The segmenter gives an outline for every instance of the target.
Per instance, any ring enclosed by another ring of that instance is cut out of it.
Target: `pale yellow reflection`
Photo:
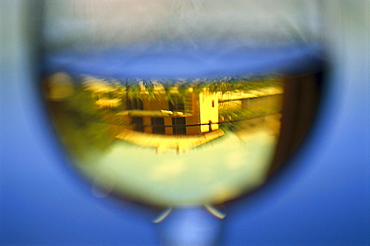
[[[176,178],[176,176],[180,176],[182,173],[186,168],[186,163],[182,160],[171,160],[173,161],[168,161],[164,163],[159,163],[156,168],[151,174],[150,177],[151,180],[156,181],[166,180],[169,178]]]
[[[219,186],[215,186],[212,191],[212,192],[214,195],[214,197],[212,199],[213,202],[217,204],[236,197],[241,193],[240,189],[237,187],[233,187]]]

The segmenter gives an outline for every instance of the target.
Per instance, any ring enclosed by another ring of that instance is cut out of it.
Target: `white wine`
[[[118,48],[103,50],[88,48],[58,52],[46,56],[44,60],[45,73],[43,87],[44,93],[56,131],[75,167],[96,187],[108,193],[147,204],[166,207],[192,205],[217,204],[234,199],[255,189],[265,183],[269,176],[277,170],[301,140],[315,111],[323,66],[322,58],[316,45],[273,46],[257,49],[238,49],[220,53],[215,48],[199,51],[169,45],[159,51],[141,50],[140,46],[122,49]]]

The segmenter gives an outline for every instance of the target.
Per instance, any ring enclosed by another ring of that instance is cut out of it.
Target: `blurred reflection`
[[[91,77],[78,78],[73,81],[66,73],[57,73],[50,76],[46,85],[49,99],[52,105],[55,116],[62,114],[64,119],[74,119],[75,127],[64,124],[65,132],[65,138],[76,138],[74,132],[78,131],[84,136],[86,141],[97,146],[104,146],[107,141],[108,137],[96,137],[100,135],[114,136],[118,139],[140,146],[155,148],[160,153],[175,150],[179,153],[183,153],[221,137],[227,132],[235,134],[241,141],[248,141],[249,135],[257,130],[264,130],[273,135],[278,135],[280,126],[280,113],[282,102],[282,79],[278,77],[258,78],[238,77],[240,78],[227,77],[207,79],[186,79],[182,78],[173,81],[159,80],[140,80],[112,81]],[[73,141],[67,139],[68,145]],[[58,117],[57,121],[64,120]]]
[[[217,202],[221,202],[237,195],[241,192],[252,188],[264,181],[279,136],[284,78],[280,76],[248,77],[179,78],[170,80],[162,79],[140,79],[110,80],[88,76],[72,77],[65,73],[54,73],[45,80],[44,87],[54,122],[61,139],[80,170],[93,179],[95,184],[113,192],[130,196],[143,201],[164,205],[172,205]]]

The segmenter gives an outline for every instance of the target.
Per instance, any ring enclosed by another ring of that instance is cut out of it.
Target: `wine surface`
[[[160,52],[143,52],[139,49],[98,51],[91,49],[78,52],[74,50],[65,51],[47,56],[45,60],[45,74],[43,89],[57,133],[75,167],[95,186],[106,192],[145,203],[163,206],[195,205],[221,203],[251,191],[265,182],[271,172],[281,133],[282,123],[286,113],[284,109],[288,99],[285,94],[288,84],[316,83],[315,73],[320,65],[315,45],[300,47],[273,47],[261,50],[238,50],[222,53],[209,50],[194,53],[172,47]]]

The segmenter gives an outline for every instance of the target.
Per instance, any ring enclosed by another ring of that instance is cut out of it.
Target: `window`
[[[164,118],[153,118],[151,119],[152,123],[152,132],[155,134],[163,134],[165,133]]]
[[[177,97],[173,97],[173,100],[171,101],[169,101],[169,110],[172,111],[184,111],[185,109],[184,101],[181,98]]]
[[[127,109],[130,110],[143,110],[143,104],[141,99],[137,98],[132,98],[134,99],[129,99],[127,102]]]
[[[143,122],[143,118],[139,117],[132,117],[131,122],[132,126],[133,124],[133,129],[134,131],[138,131],[143,132],[144,130]]]
[[[177,135],[186,134],[186,118],[172,118],[173,132],[174,135]]]

